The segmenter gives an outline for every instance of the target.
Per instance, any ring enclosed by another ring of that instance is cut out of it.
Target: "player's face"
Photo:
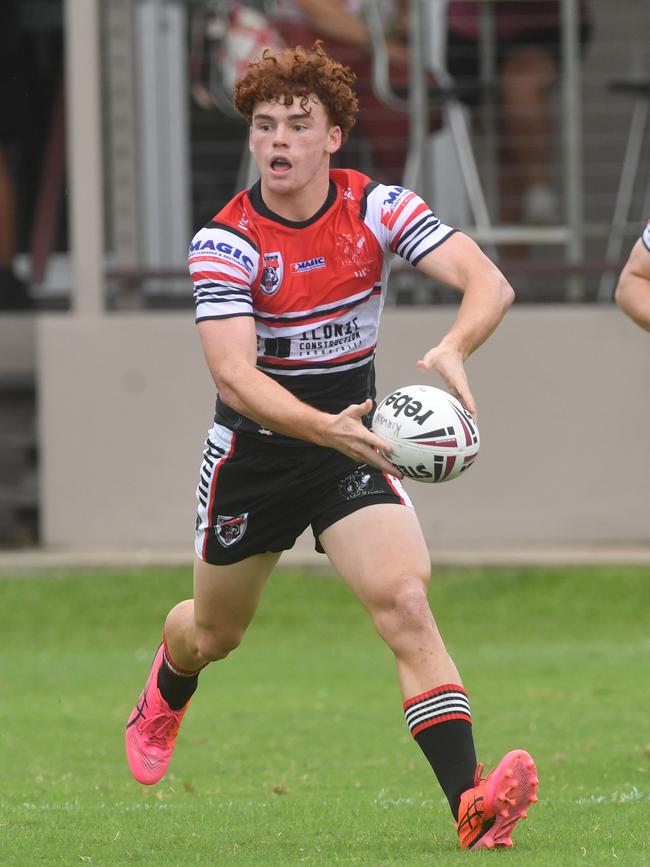
[[[257,104],[253,114],[250,135],[250,148],[255,158],[261,176],[264,192],[278,196],[290,196],[309,191],[313,187],[321,188],[323,178],[328,179],[330,157],[341,145],[341,129],[332,125],[323,106],[314,95],[304,105],[295,97],[291,106],[278,102],[268,102]]]

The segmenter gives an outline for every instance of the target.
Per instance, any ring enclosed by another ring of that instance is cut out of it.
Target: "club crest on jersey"
[[[215,534],[219,542],[225,547],[229,547],[240,541],[247,529],[248,513],[243,513],[238,516],[232,517],[233,516],[218,515],[214,528]]]
[[[283,277],[283,264],[281,252],[264,254],[263,259],[263,269],[260,284],[260,289],[267,295],[272,295],[276,293],[280,287]]]
[[[342,265],[358,267],[364,265],[368,265],[370,261],[365,249],[366,239],[362,234],[354,235],[347,233],[339,233],[337,236],[337,248],[340,254]]]

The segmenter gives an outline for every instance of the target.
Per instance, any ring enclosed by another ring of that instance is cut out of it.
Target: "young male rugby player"
[[[615,294],[616,303],[626,314],[645,330],[650,331],[650,219],[641,237],[637,240],[623,269],[619,278]]]
[[[234,198],[192,241],[189,255],[200,340],[218,391],[215,420],[206,442],[199,483],[193,598],[179,603],[169,613],[148,680],[126,727],[128,764],[137,780],[148,785],[161,780],[170,762],[178,729],[203,667],[236,649],[254,615],[264,585],[281,554],[310,525],[317,545],[367,609],[378,632],[394,653],[408,727],[432,766],[452,809],[462,847],[510,846],[512,828],[536,799],[537,779],[534,762],[524,750],[512,750],[485,779],[475,757],[468,695],[439,633],[427,601],[430,561],[420,526],[396,470],[377,450],[390,448],[368,428],[375,395],[373,360],[390,259],[395,253],[433,277],[458,288],[464,294],[455,322],[439,344],[426,350],[417,365],[422,374],[434,369],[473,414],[477,411],[464,370],[464,360],[493,332],[512,301],[514,292],[498,270],[469,238],[441,223],[417,194],[397,186],[384,186],[355,171],[330,170],[330,160],[353,125],[357,108],[352,72],[327,56],[318,42],[312,50],[290,48],[253,63],[237,84],[234,103],[250,124],[250,146],[260,172],[260,181]]]

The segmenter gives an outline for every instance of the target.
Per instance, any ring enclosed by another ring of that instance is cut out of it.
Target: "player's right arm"
[[[463,363],[494,331],[514,299],[514,292],[505,277],[470,238],[442,223],[431,211],[427,204],[414,192],[398,186],[377,185],[368,193],[368,204],[365,218],[383,248],[395,253],[426,274],[458,290],[463,296],[455,322],[439,343],[429,348],[416,364],[420,371],[435,371],[440,375],[450,392],[461,401],[474,416],[477,412]]]
[[[304,403],[256,367],[256,336],[253,317],[237,316],[228,318],[199,321],[198,328],[205,358],[222,400],[232,409],[272,431],[327,447],[336,449],[356,461],[370,464],[394,475],[401,475],[377,450],[391,451],[389,444],[365,427],[361,420],[371,409],[372,401],[351,405],[337,415],[326,413]]]
[[[650,228],[647,228],[643,239],[637,240],[619,278],[615,293],[615,299],[620,309],[645,330],[650,331],[650,250],[644,243],[646,235],[650,238]]]

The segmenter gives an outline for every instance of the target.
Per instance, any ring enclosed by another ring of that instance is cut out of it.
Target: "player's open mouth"
[[[276,157],[271,160],[270,166],[273,171],[281,173],[289,171],[292,167],[290,162],[286,159],[282,157]]]

